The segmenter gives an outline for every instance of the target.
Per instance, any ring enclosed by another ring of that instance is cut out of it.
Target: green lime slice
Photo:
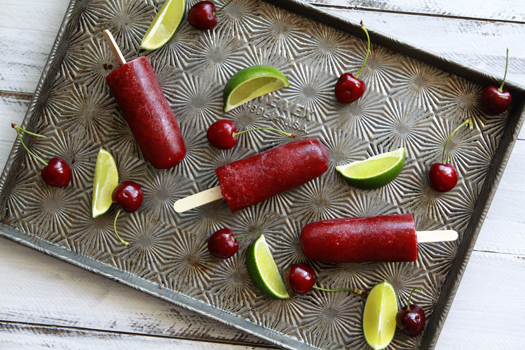
[[[141,44],[141,48],[147,50],[154,50],[160,48],[172,38],[180,24],[185,14],[186,0],[167,0],[158,12],[143,38]]]
[[[395,334],[396,328],[397,300],[395,291],[393,287],[390,283],[384,281],[374,286],[367,298],[363,315],[363,329],[365,337],[368,343],[372,348],[377,350],[386,348],[392,340]]]
[[[93,185],[92,211],[93,219],[105,213],[110,207],[112,203],[112,194],[118,183],[118,170],[114,159],[110,153],[101,148],[97,157]]]
[[[400,149],[390,152],[377,155],[363,161],[353,162],[349,164],[336,167],[336,170],[343,175],[348,183],[358,188],[365,189],[375,189],[386,185],[395,179],[399,175],[403,168],[405,160],[405,148],[398,148]]]
[[[262,233],[259,238],[248,248],[246,255],[246,264],[249,276],[258,289],[267,295],[274,298],[281,299],[286,299],[290,298],[273,257]]]
[[[256,65],[240,70],[231,77],[225,86],[223,95],[224,99],[224,111],[227,112],[257,97],[273,92],[290,85],[284,74],[274,67],[261,65]]]

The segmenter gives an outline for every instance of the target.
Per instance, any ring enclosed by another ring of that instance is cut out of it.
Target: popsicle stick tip
[[[104,30],[103,33],[104,37],[110,48],[117,61],[120,66],[121,66],[127,63],[112,35],[110,31],[108,30]]]
[[[182,199],[178,200],[174,203],[173,207],[176,212],[181,213],[212,202],[217,200],[223,198],[220,186],[216,186],[216,187],[206,190]]]
[[[418,243],[443,242],[448,241],[454,241],[458,239],[458,233],[453,230],[437,230],[435,231],[420,231],[416,232],[417,234]]]

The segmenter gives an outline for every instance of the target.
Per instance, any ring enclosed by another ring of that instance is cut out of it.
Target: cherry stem
[[[416,289],[420,291],[422,291],[422,289],[418,287],[414,287],[416,288],[413,288],[409,296],[407,307],[407,311],[410,311],[410,305],[411,299],[413,294]]]
[[[48,166],[48,163],[28,149],[28,148],[24,142],[22,137],[20,131],[22,131],[27,134],[39,137],[44,137],[45,139],[45,136],[29,132],[21,128],[17,125],[13,123],[11,126],[15,129],[22,145],[28,153],[43,164],[43,165]]]
[[[468,118],[468,119],[455,129],[451,134],[447,140],[444,147],[443,152],[442,160],[442,164],[445,164],[445,154],[447,146],[451,139],[457,131],[466,125],[471,129],[473,128],[473,125],[472,118]]]
[[[509,50],[507,47],[506,56],[506,65],[504,77],[501,85],[498,90],[501,92],[502,92],[503,88],[506,78],[508,69],[509,54]]]
[[[363,23],[363,21],[361,21],[361,27],[365,33],[367,37],[368,44],[367,45],[367,51],[364,62],[363,63],[357,74],[356,73],[355,78],[358,78],[360,74],[366,63],[369,56],[370,50],[370,44],[371,46],[369,34]]]
[[[278,132],[290,138],[294,138],[298,135],[290,133],[277,129],[265,127],[261,127],[263,128],[258,128],[250,129],[235,133],[232,134],[232,137],[235,137],[244,133],[252,131],[261,130],[269,130],[273,131]]]
[[[117,221],[118,218],[122,210],[123,209],[119,209],[119,210],[115,218],[114,223],[114,231],[117,237],[123,245],[131,247],[133,245],[128,242],[122,239],[119,235],[117,231],[116,225]]]
[[[214,15],[216,15],[221,11],[233,1],[234,0],[231,0],[227,2],[227,3],[214,13]]]
[[[245,238],[260,230],[264,225],[268,219],[268,215],[263,222],[258,228],[251,232],[245,235],[240,236],[232,237],[233,240],[238,239]]]
[[[327,289],[315,286],[313,286],[313,288],[324,291],[330,292],[349,291],[355,293],[359,295],[366,295],[369,293],[366,291],[355,288],[351,288],[335,289]]]

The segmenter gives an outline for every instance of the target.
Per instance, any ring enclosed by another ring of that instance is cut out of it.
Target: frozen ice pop
[[[457,233],[453,231],[442,231],[416,232],[412,214],[397,214],[372,217],[365,217],[345,218],[321,221],[308,224],[301,230],[300,241],[302,251],[308,259],[332,263],[384,262],[411,262],[417,260],[418,254],[418,240],[427,242],[451,240],[457,239]]]
[[[143,56],[126,63],[122,62],[121,66],[106,77],[106,81],[134,136],[144,156],[155,168],[166,169],[176,166],[184,159],[186,152],[184,141],[175,116],[157,80],[153,69],[148,58]],[[120,54],[120,58],[123,59],[119,51],[116,56]]]
[[[311,138],[288,143],[258,154],[228,164],[217,168],[216,172],[220,186],[211,189],[183,199],[176,202],[173,208],[179,213],[224,197],[231,211],[235,212],[258,203],[283,192],[299,186],[320,176],[328,169],[329,157],[328,150],[319,140]]]

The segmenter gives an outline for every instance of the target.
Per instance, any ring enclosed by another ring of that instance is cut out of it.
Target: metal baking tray
[[[366,53],[365,37],[359,26],[295,0],[236,0],[219,15],[219,24],[213,31],[199,32],[183,21],[175,37],[158,51],[139,51],[139,42],[161,4],[151,0],[71,0],[50,56],[23,124],[25,128],[47,135],[47,139],[24,138],[32,150],[44,158],[62,156],[73,166],[73,182],[65,188],[49,188],[39,177],[41,166],[29,157],[16,140],[0,181],[1,235],[71,263],[251,333],[287,349],[367,349],[360,322],[365,299],[348,293],[312,292],[283,301],[267,298],[251,284],[244,263],[244,250],[256,237],[242,240],[239,254],[223,262],[211,257],[206,250],[207,236],[226,225],[237,234],[249,231],[270,216],[262,230],[282,271],[291,263],[307,261],[298,247],[298,234],[305,223],[328,218],[411,212],[419,229],[453,228],[461,235],[457,242],[420,245],[420,258],[414,263],[327,264],[310,262],[319,274],[319,285],[332,288],[355,287],[367,289],[385,279],[395,286],[400,304],[405,304],[412,287],[424,288],[414,299],[427,313],[428,321],[424,334],[412,339],[396,333],[390,349],[434,348],[522,122],[525,90],[508,82],[506,86],[515,96],[510,112],[497,116],[487,115],[477,104],[484,85],[497,84],[498,79],[396,40],[371,28],[372,53],[361,77],[367,84],[367,93],[350,106],[337,103],[332,90],[340,73],[357,71]],[[220,118],[232,119],[240,129],[270,125],[297,133],[299,138],[317,137],[330,149],[330,170],[319,179],[232,215],[222,200],[180,215],[172,210],[173,201],[218,184],[213,170],[221,165],[287,142],[280,134],[254,133],[243,135],[235,149],[223,152],[209,146],[204,135],[208,125]],[[144,160],[103,79],[118,65],[101,37],[103,29],[111,29],[127,60],[143,55],[150,57],[161,85],[179,121],[189,153],[182,164],[170,170],[155,170]],[[91,219],[92,180],[97,152],[102,145],[116,157],[121,180],[134,180],[143,186],[146,198],[140,211],[119,217],[119,233],[134,245],[130,249],[119,244],[111,229],[116,209],[97,219]],[[229,77],[239,69],[256,64],[268,64],[283,70],[292,86],[259,98],[228,113],[222,111],[222,88]],[[368,192],[351,187],[333,170],[336,166],[402,147],[407,148],[406,166],[398,178],[386,187]],[[448,160],[458,169],[460,180],[454,191],[442,194],[430,190],[426,174],[430,164],[438,160],[447,135],[468,116],[474,119],[474,129],[458,132],[449,145]]]

